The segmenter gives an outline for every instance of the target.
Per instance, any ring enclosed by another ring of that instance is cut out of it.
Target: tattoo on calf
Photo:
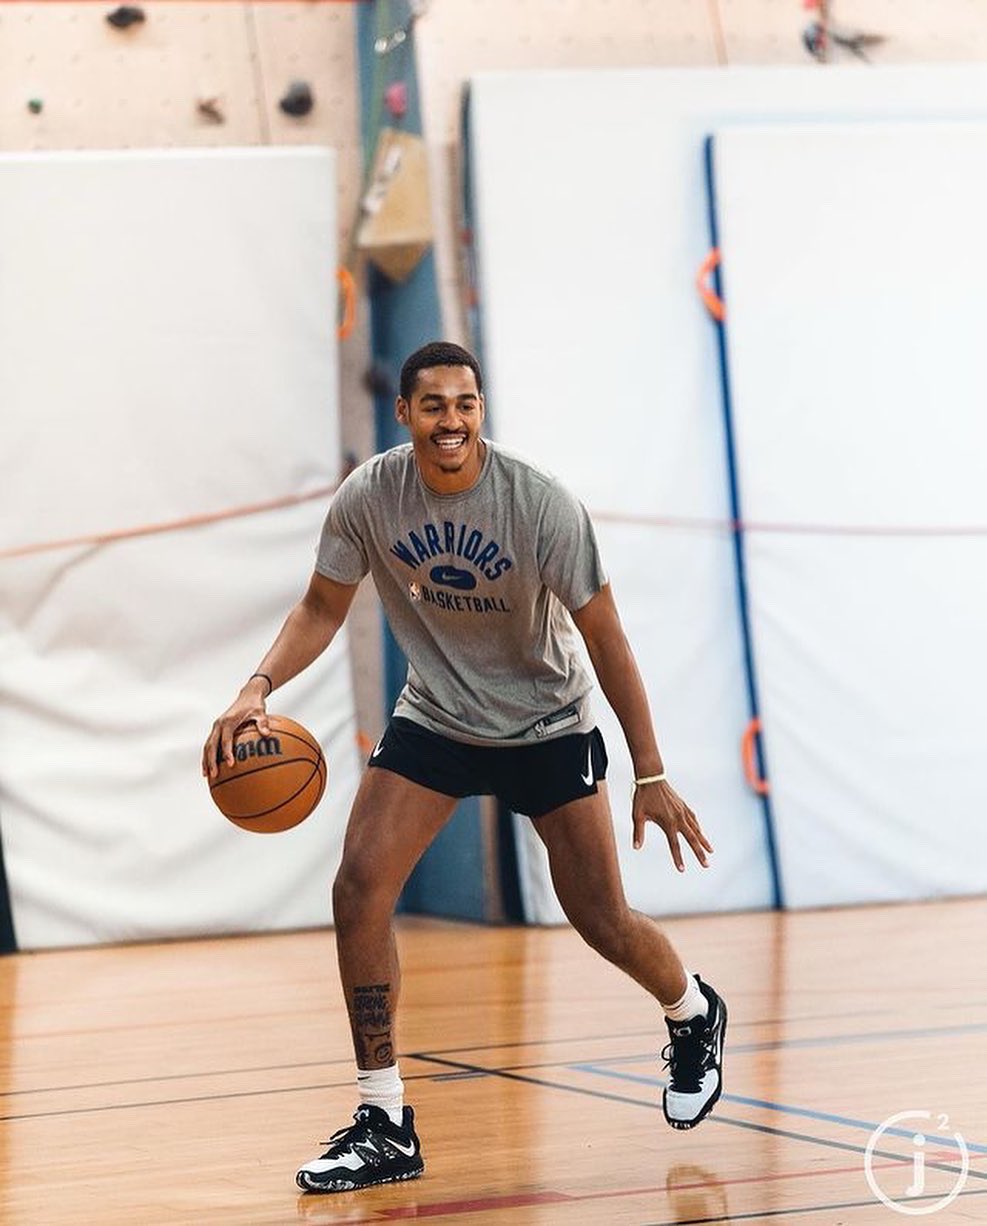
[[[365,1068],[386,1067],[393,1063],[392,1021],[389,996],[392,987],[389,983],[358,986],[353,988],[353,1029],[359,1066]]]

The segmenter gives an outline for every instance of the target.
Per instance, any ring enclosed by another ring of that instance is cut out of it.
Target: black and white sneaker
[[[684,1022],[678,1022],[665,1018],[671,1040],[660,1053],[670,1076],[663,1095],[663,1112],[669,1125],[677,1129],[692,1129],[707,1116],[719,1098],[722,1090],[722,1056],[727,1020],[727,1010],[723,999],[696,974],[697,983],[708,1004],[707,1016],[698,1015]]]
[[[302,1190],[326,1193],[348,1191],[386,1183],[417,1178],[425,1171],[419,1141],[414,1129],[414,1113],[412,1107],[404,1106],[401,1126],[394,1125],[384,1109],[363,1103],[356,1111],[353,1124],[333,1134],[325,1144],[329,1147],[321,1156],[303,1165],[296,1174],[296,1183]]]

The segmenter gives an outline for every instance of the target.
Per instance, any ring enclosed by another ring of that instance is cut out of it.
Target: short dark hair
[[[441,341],[433,341],[418,349],[407,358],[400,371],[399,392],[402,399],[410,401],[416,384],[418,375],[421,370],[442,366],[464,366],[470,368],[474,374],[478,392],[482,393],[482,377],[479,363],[475,356],[463,347],[453,343]]]

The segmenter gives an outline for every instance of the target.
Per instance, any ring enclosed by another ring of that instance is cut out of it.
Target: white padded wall
[[[688,69],[480,74],[471,83],[469,106],[483,339],[493,434],[560,474],[596,514],[624,619],[641,628],[634,637],[672,775],[708,827],[717,850],[712,871],[676,876],[656,843],[644,856],[628,851],[626,786],[630,767],[619,735],[599,702],[613,762],[611,776],[625,882],[634,905],[657,912],[765,905],[771,901],[760,806],[743,782],[737,747],[747,718],[742,650],[735,602],[716,339],[694,292],[695,274],[709,246],[703,166],[703,141],[712,130],[746,121],[987,113],[987,68],[828,69]],[[541,845],[522,825],[523,887],[530,919],[558,920]]]
[[[785,897],[790,906],[864,902],[982,891],[987,885],[987,781],[984,777],[982,727],[987,678],[983,641],[987,615],[987,386],[980,325],[987,260],[981,234],[987,209],[987,124],[740,129],[720,132],[714,141],[715,189],[728,313],[727,337],[754,650]]]
[[[6,549],[172,521],[324,489],[338,474],[334,171],[329,150],[244,150],[8,156],[0,158],[0,399],[5,445],[0,454],[0,540]],[[298,830],[264,838],[230,827],[211,804],[197,761],[207,730],[258,660],[307,582],[326,502],[325,496],[287,508],[101,545],[78,546],[0,560],[2,688],[0,707],[0,818],[17,935],[22,947],[304,925],[329,920],[327,888],[357,774],[351,682],[345,639],[270,704],[307,724],[327,748],[331,781],[320,810]]]
[[[632,851],[629,809],[631,765],[618,724],[600,694],[595,708],[610,751],[610,788],[625,886],[632,905],[653,913],[739,908],[771,903],[760,804],[744,787],[738,749],[746,718],[741,642],[736,615],[719,409],[711,394],[705,419],[695,397],[708,326],[690,288],[702,251],[703,216],[683,217],[681,194],[668,191],[669,167],[661,149],[645,152],[634,114],[659,74],[539,74],[533,77],[482,77],[472,87],[471,114],[484,347],[493,435],[553,470],[594,513],[612,586],[645,679],[670,777],[700,816],[717,851],[707,874],[693,861],[685,875],[676,874],[660,831],[651,827],[644,852]],[[520,822],[526,915],[542,923],[561,919],[541,846],[527,822]],[[700,199],[699,163],[691,173]]]

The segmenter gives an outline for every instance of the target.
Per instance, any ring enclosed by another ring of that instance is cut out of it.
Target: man
[[[694,816],[665,778],[644,687],[617,614],[589,518],[582,506],[549,475],[480,436],[485,407],[477,359],[459,346],[436,342],[409,356],[402,370],[395,414],[410,431],[411,442],[374,457],[344,480],[329,509],[309,590],[290,614],[270,651],[229,709],[216,721],[204,749],[203,772],[214,774],[218,755],[232,764],[232,733],[250,719],[266,734],[265,698],[317,658],[342,625],[360,580],[371,571],[394,635],[409,660],[408,678],[383,737],[371,754],[351,812],[332,897],[339,966],[354,1043],[360,1104],[352,1125],[333,1135],[324,1154],[302,1166],[295,1177],[303,1190],[334,1192],[416,1177],[425,1169],[411,1106],[406,1106],[395,1052],[399,972],[392,922],[394,908],[408,875],[464,795],[493,794],[532,821],[548,852],[554,886],[567,917],[587,942],[662,1002],[671,1040],[662,1053],[671,1075],[662,1099],[666,1119],[675,1128],[692,1128],[708,1114],[720,1095],[726,1008],[714,990],[687,971],[654,922],[629,909],[623,894],[605,785],[607,754],[587,705],[592,682],[575,651],[573,623],[586,645],[597,678],[623,729],[634,766],[633,842],[642,847],[648,820],[662,827],[676,868],[684,872],[682,839],[705,868],[711,847]]]

